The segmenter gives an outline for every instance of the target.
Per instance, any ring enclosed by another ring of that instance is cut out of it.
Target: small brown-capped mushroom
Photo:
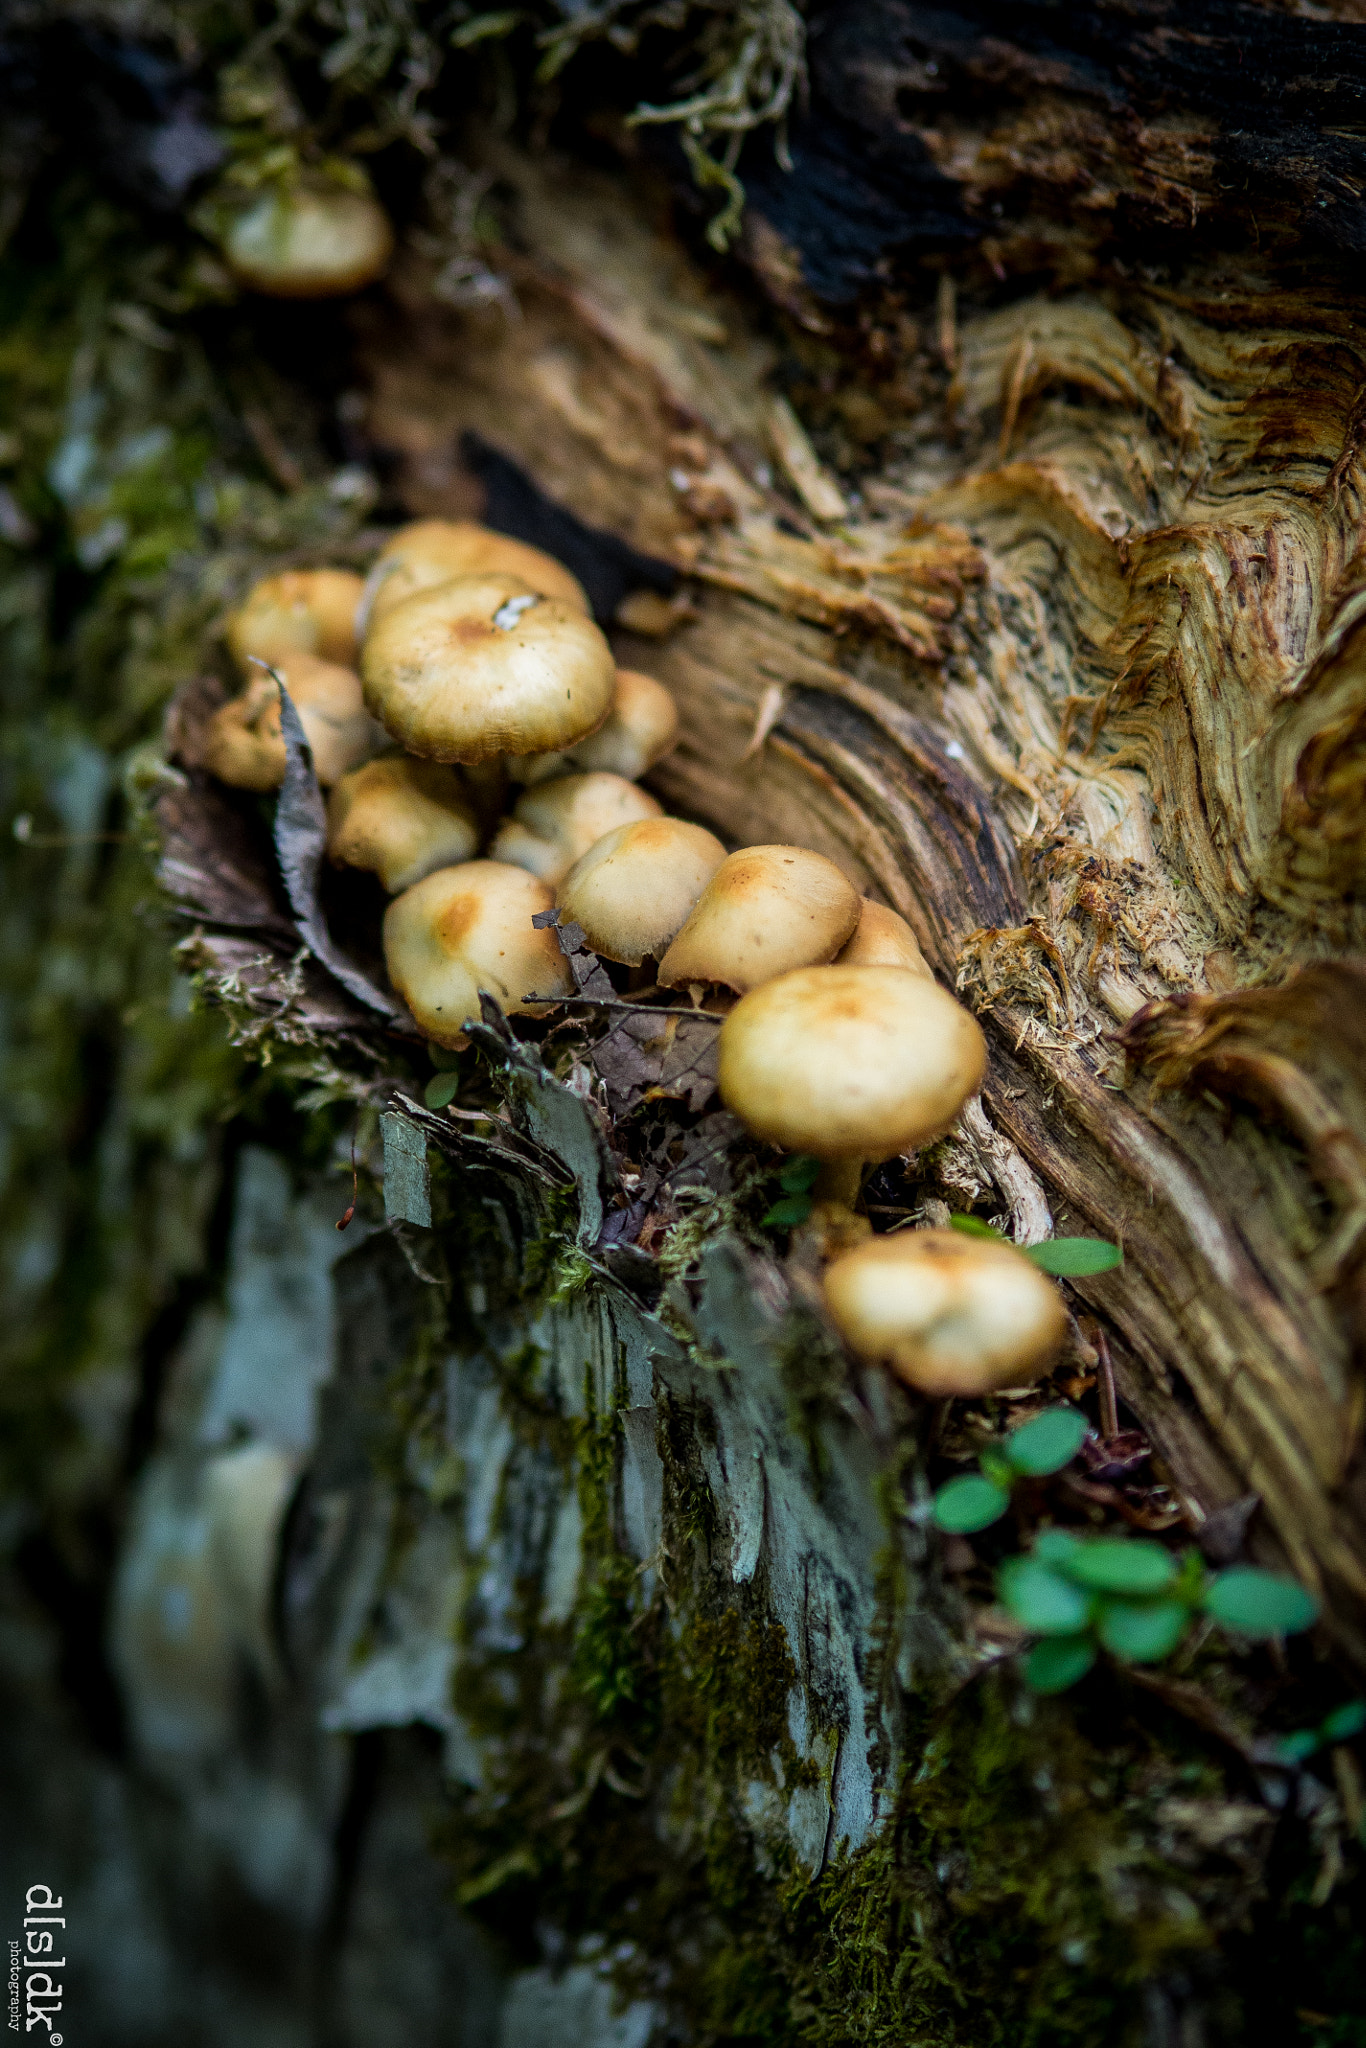
[[[355,185],[314,178],[288,186],[275,183],[253,197],[229,220],[220,242],[228,267],[241,282],[264,295],[298,299],[336,296],[354,291],[383,274],[393,250],[394,236],[386,213],[369,191]]]
[[[281,657],[274,665],[290,693],[308,741],[319,783],[329,788],[384,744],[384,736],[365,710],[359,677],[351,670],[308,653],[296,652]],[[243,693],[220,708],[211,720],[204,765],[224,783],[261,792],[280,787],[284,779],[287,753],[282,735],[279,690],[272,676],[259,672]]]
[[[589,947],[604,958],[638,967],[648,955],[659,960],[690,913],[707,882],[726,857],[723,844],[703,827],[661,815],[623,825],[596,841],[560,882],[557,901],[565,917],[583,927]]]
[[[861,904],[856,890],[836,865],[824,856],[796,846],[762,844],[731,854],[717,871],[660,964],[660,986],[681,987],[691,984],[719,984],[744,993],[792,969],[830,961],[857,928]]]
[[[438,870],[395,898],[384,915],[383,942],[388,975],[426,1037],[448,1048],[460,1041],[464,1025],[480,1016],[479,991],[491,994],[506,1013],[537,1012],[572,990],[572,976],[552,929],[535,929],[531,919],[553,905],[550,887],[523,869],[486,859]]]
[[[824,1294],[832,1317],[844,1341],[860,1358],[887,1364],[904,1383],[933,1399],[975,1396],[1037,1380],[1057,1357],[1068,1325],[1059,1289],[1013,1246],[944,1229],[893,1232],[872,1238],[834,1260],[824,1273]]]
[[[286,752],[281,730],[280,700],[278,687],[270,675],[260,674],[247,684],[242,693],[221,706],[210,720],[204,750],[204,765],[211,774],[230,786],[263,793],[279,788],[285,774]]]
[[[680,719],[674,697],[664,686],[640,672],[617,669],[612,711],[599,729],[567,751],[509,760],[508,769],[513,779],[533,785],[563,772],[607,771],[634,780],[641,776],[675,744]]]
[[[456,578],[403,600],[370,627],[360,661],[367,706],[406,750],[428,758],[473,765],[501,754],[559,751],[572,745],[602,724],[611,708],[616,668],[606,638],[583,612],[559,599],[544,599],[520,579],[505,574]]]
[[[897,912],[871,899],[864,899],[860,911],[859,922],[852,936],[835,958],[836,965],[898,967],[933,980],[910,926]]]
[[[513,576],[542,597],[558,599],[591,616],[591,606],[582,585],[563,565],[540,549],[494,531],[474,521],[429,519],[412,522],[393,535],[378,555],[366,581],[363,614],[365,631],[406,598],[456,577],[493,574]]]
[[[944,1134],[984,1078],[986,1052],[982,1032],[971,1014],[933,980],[896,968],[828,965],[799,969],[769,980],[743,997],[722,1025],[719,1042],[719,1086],[724,1103],[756,1137],[828,1161],[880,1160],[923,1145]]]
[[[374,872],[390,895],[406,890],[435,870],[470,861],[479,844],[478,823],[454,769],[402,754],[387,754],[367,763],[339,781],[328,802],[328,852],[332,862]]]
[[[273,664],[296,652],[310,653],[352,669],[356,663],[358,648],[356,624],[357,611],[364,586],[360,577],[349,571],[324,569],[284,572],[257,583],[227,625],[226,639],[237,666],[249,677],[256,673],[251,658]]]
[[[623,824],[661,817],[661,807],[654,797],[619,775],[598,773],[563,777],[528,790],[519,799],[512,816],[501,825],[489,849],[492,858],[517,864],[555,886],[596,842]]]

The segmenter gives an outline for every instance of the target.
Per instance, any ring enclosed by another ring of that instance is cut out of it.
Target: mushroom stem
[[[858,1198],[865,1166],[870,1163],[861,1157],[824,1160],[812,1188],[813,1199],[817,1202],[835,1204],[851,1210]]]

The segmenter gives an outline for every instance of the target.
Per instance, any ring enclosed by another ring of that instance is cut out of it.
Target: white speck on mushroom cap
[[[538,593],[529,593],[510,598],[493,614],[493,624],[495,628],[507,632],[512,630],[526,611],[543,601]]]

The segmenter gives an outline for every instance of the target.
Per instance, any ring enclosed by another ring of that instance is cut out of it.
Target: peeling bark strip
[[[990,1114],[1040,1180],[1057,1225],[1122,1237],[1126,1267],[1079,1289],[1109,1323],[1121,1387],[1199,1514],[1256,1491],[1283,1554],[1328,1599],[1340,1643],[1366,1662],[1366,1499],[1360,1486],[1355,1163],[1366,1129],[1341,1034],[1303,1033],[1254,1077],[1226,1063],[1208,1094],[1279,1104],[1276,1129],[1211,1111],[1193,1061],[1183,1102],[1145,1076],[1183,1002],[1217,1003],[1230,978],[1270,978],[1339,944],[1362,944],[1357,537],[1363,502],[1356,421],[1366,362],[1350,307],[1329,288],[1270,291],[1254,273],[1029,298],[956,320],[949,431],[917,415],[917,443],[864,483],[864,504],[829,535],[773,480],[765,348],[742,308],[686,269],[608,182],[499,151],[491,160],[516,199],[518,323],[434,308],[417,268],[395,278],[396,315],[367,314],[373,436],[399,456],[399,481],[415,513],[460,504],[459,436],[471,428],[497,441],[550,494],[694,577],[696,616],[664,643],[621,645],[677,691],[683,741],[652,777],[667,802],[741,841],[794,839],[828,854],[909,919],[928,958],[977,1005],[993,1038]],[[679,301],[708,306],[728,340],[699,344],[673,318]],[[1336,1208],[1325,1220],[1313,1176]]]
[[[1169,255],[1173,237],[1245,237],[1349,256],[1366,248],[1365,149],[1359,132],[1366,100],[1366,41],[1357,22],[1317,20],[1240,0],[1212,0],[1195,14],[1169,0],[1103,0],[1059,6],[1044,0],[964,0],[952,7],[919,7],[902,0],[827,0],[809,13],[809,105],[791,120],[792,174],[778,168],[765,135],[750,139],[739,167],[752,208],[746,232],[750,256],[782,301],[816,329],[909,252],[969,255],[1002,273],[1076,268],[1081,251],[1131,254],[1156,233]]]

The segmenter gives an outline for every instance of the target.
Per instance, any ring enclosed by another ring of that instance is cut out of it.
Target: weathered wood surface
[[[622,639],[623,652],[677,689],[684,740],[654,777],[666,800],[740,840],[794,838],[827,852],[910,918],[934,966],[979,1006],[993,1038],[989,1110],[1038,1173],[1061,1225],[1123,1237],[1126,1269],[1078,1289],[1113,1330],[1123,1389],[1200,1515],[1251,1489],[1293,1569],[1324,1590],[1343,1647],[1366,1656],[1360,1377],[1353,1362],[1364,1149],[1355,1050],[1311,1021],[1353,1000],[1361,922],[1358,394],[1366,377],[1352,309],[1330,289],[1272,290],[1250,269],[1150,287],[1133,282],[1029,298],[928,333],[888,460],[846,502],[766,386],[773,350],[741,304],[721,296],[615,182],[492,150],[515,224],[505,265],[518,310],[457,313],[432,305],[417,263],[395,278],[392,314],[370,313],[360,341],[373,383],[370,426],[414,512],[459,511],[478,500],[459,440],[471,428],[514,456],[546,491],[692,578],[694,617],[663,643]],[[1241,1060],[1198,1056],[1236,1023]]]

